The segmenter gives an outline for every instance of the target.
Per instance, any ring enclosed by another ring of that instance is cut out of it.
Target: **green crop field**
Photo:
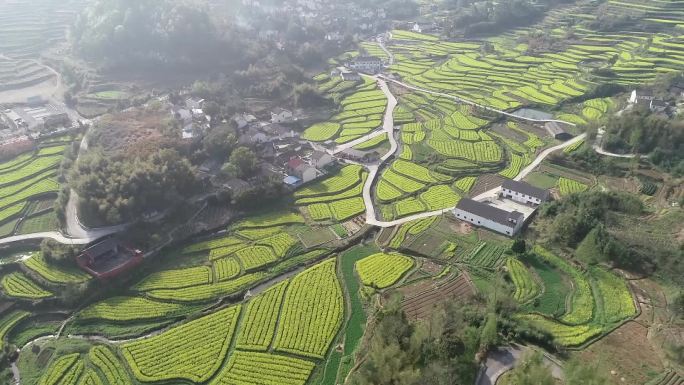
[[[39,275],[46,280],[54,283],[63,284],[69,284],[87,282],[90,278],[90,276],[77,269],[69,269],[62,267],[49,264],[45,259],[41,253],[34,253],[31,257],[24,262],[25,266]]]
[[[240,306],[233,306],[176,327],[148,339],[122,344],[121,350],[135,377],[140,381],[144,382],[185,379],[195,382],[202,382],[207,380],[219,369],[228,350],[240,311]]]
[[[322,358],[340,327],[342,323],[343,313],[343,296],[339,281],[335,273],[335,259],[318,264],[294,277],[288,287],[283,301],[281,319],[278,326],[274,346],[275,350],[313,358]]]
[[[35,300],[52,297],[53,293],[40,287],[39,285],[32,281],[24,274],[14,272],[16,273],[11,273],[2,277],[0,281],[0,285],[5,293],[7,295],[11,297],[25,299]]]
[[[186,313],[194,308],[180,304],[150,300],[142,297],[113,297],[89,306],[81,311],[78,316],[81,319],[101,319],[115,321],[129,321],[141,319],[154,319],[167,318]]]
[[[355,266],[360,278],[364,285],[374,287],[381,289],[391,286],[395,283],[414,265],[414,261],[409,257],[399,254],[389,254],[379,253],[367,257],[357,262]]]
[[[513,296],[516,301],[523,303],[528,301],[540,294],[541,288],[533,276],[523,263],[518,260],[510,257],[506,262],[506,266],[515,287],[515,291]]]
[[[265,292],[249,301],[244,317],[243,325],[237,339],[237,347],[248,350],[253,350],[266,351],[269,347],[275,335],[275,330],[278,319],[278,313],[277,309],[280,309],[285,291],[289,281],[284,281],[269,289]]]
[[[567,195],[584,191],[588,188],[588,186],[580,182],[570,179],[564,177],[560,177],[557,185],[561,195]]]

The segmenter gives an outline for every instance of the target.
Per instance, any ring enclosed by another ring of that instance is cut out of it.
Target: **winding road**
[[[414,220],[427,218],[442,215],[454,209],[450,208],[416,214],[391,221],[383,221],[378,219],[372,196],[372,187],[383,164],[390,158],[394,156],[399,147],[394,134],[394,127],[393,113],[397,103],[396,97],[391,92],[386,81],[390,81],[414,89],[416,88],[380,75],[376,76],[369,76],[378,82],[380,88],[387,97],[388,103],[383,120],[382,130],[374,132],[375,136],[386,132],[391,145],[390,149],[378,162],[365,165],[369,172],[368,177],[363,188],[363,198],[366,208],[366,224],[385,228],[400,225]],[[524,168],[514,179],[520,181],[531,172],[550,154],[585,139],[586,134],[582,134],[570,140],[542,151],[531,164]],[[496,197],[501,188],[497,187],[472,198],[480,201]],[[549,120],[536,120],[517,116],[509,113],[504,114],[528,121],[544,123]],[[445,94],[436,93],[459,101],[462,99]],[[435,93],[427,90],[420,92]]]

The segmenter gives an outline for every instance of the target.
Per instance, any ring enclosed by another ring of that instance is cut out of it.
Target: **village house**
[[[356,71],[370,73],[377,73],[383,70],[383,64],[382,60],[378,57],[374,56],[360,56],[351,60],[347,65],[349,69]]]
[[[202,109],[205,100],[204,99],[196,98],[187,98],[185,104],[186,104],[186,108],[190,110]]]
[[[257,120],[255,116],[247,113],[243,113],[241,114],[236,114],[233,118],[233,120],[235,124],[238,129],[242,129],[249,125]]]
[[[534,205],[538,205],[549,200],[550,194],[548,190],[535,187],[527,183],[508,179],[503,182],[502,187],[501,196],[522,203]]]
[[[326,152],[322,151],[314,151],[311,157],[311,165],[319,169],[324,167],[333,162],[333,157]]]
[[[314,167],[308,164],[298,157],[296,157],[291,159],[287,164],[287,167],[289,174],[295,176],[300,179],[302,183],[306,183],[317,178],[318,172]]]
[[[458,203],[453,212],[456,218],[473,224],[477,226],[486,228],[508,236],[513,236],[517,234],[523,226],[525,218],[523,213],[516,211],[509,211],[467,198],[463,198]]]
[[[345,81],[357,81],[361,80],[361,75],[357,72],[351,72],[345,71],[340,74],[342,80]]]
[[[222,186],[227,190],[231,192],[232,196],[236,196],[241,194],[251,189],[252,185],[248,182],[238,178],[234,178],[225,182]]]
[[[282,108],[275,108],[271,113],[271,123],[283,123],[292,122],[294,118],[294,116],[292,112],[286,109]]]
[[[562,141],[566,141],[571,139],[575,136],[566,130],[563,124],[558,122],[549,122],[545,123],[546,130],[556,139]]]

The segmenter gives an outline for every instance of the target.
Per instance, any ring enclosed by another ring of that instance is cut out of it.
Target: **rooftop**
[[[533,197],[543,200],[547,198],[549,194],[548,190],[543,189],[535,187],[529,184],[524,182],[516,181],[510,179],[506,179],[502,184],[502,188],[507,189],[518,192]]]
[[[456,206],[456,208],[493,221],[497,223],[511,227],[515,225],[510,222],[510,218],[520,223],[525,218],[523,213],[516,211],[509,212],[499,208],[467,198],[462,198]]]

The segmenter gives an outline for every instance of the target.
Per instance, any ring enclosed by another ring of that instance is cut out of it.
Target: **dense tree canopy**
[[[649,155],[652,162],[678,175],[684,175],[684,119],[669,119],[661,115],[652,114],[647,108],[638,108],[632,112],[624,114],[607,122],[604,146],[607,150],[621,153],[632,152],[645,155]]]
[[[178,151],[171,149],[163,149],[154,153],[133,158],[121,155],[104,156],[102,152],[96,149],[90,151],[80,159],[71,177],[71,183],[79,195],[81,215],[108,224],[117,224],[138,218],[142,213],[153,210],[163,210],[181,202],[194,191],[196,184],[190,163],[179,155]]]

